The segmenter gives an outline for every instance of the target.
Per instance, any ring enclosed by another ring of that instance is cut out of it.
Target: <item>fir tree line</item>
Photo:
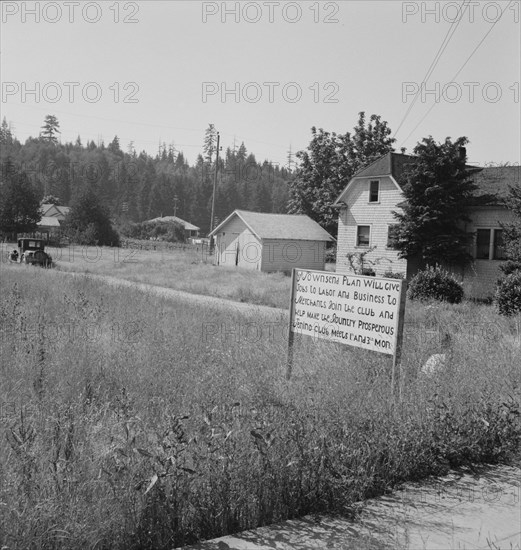
[[[204,235],[210,230],[210,215],[215,165],[215,127],[210,125],[205,136],[201,152],[192,166],[188,163],[182,151],[177,151],[174,146],[161,145],[155,157],[145,152],[137,153],[132,141],[124,153],[117,135],[108,145],[91,141],[83,143],[79,135],[75,142],[59,143],[59,121],[50,114],[45,120],[39,137],[30,137],[23,144],[17,139],[4,119],[0,129],[0,165],[2,182],[9,176],[8,172],[25,173],[38,199],[51,195],[59,199],[61,205],[69,205],[87,189],[96,195],[109,213],[112,220],[117,223],[139,222],[158,217],[175,215],[200,227]],[[259,163],[243,142],[237,150],[228,147],[219,159],[215,207],[216,221],[221,221],[236,208],[262,212],[283,213],[287,211],[290,171],[267,160]]]

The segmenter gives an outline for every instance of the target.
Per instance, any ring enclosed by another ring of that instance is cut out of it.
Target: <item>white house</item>
[[[211,238],[215,237],[216,245],[214,264],[222,266],[235,266],[267,272],[282,271],[289,271],[293,268],[323,270],[325,266],[325,256],[326,244],[334,240],[320,225],[306,215],[271,214],[236,210],[210,233]]]
[[[45,203],[40,206],[42,217],[38,225],[38,232],[42,233],[46,233],[50,236],[59,234],[62,222],[64,221],[71,208],[68,207]]]
[[[399,182],[408,166],[415,161],[413,156],[389,152],[358,172],[348,183],[334,204],[339,208],[336,271],[341,272],[353,271],[348,255],[368,251],[365,266],[372,268],[377,275],[381,276],[388,272],[403,273],[409,280],[420,267],[417,262],[400,258],[393,244],[393,229],[397,222],[392,212],[401,210],[400,205],[404,200]],[[519,181],[520,166],[502,167],[468,167],[477,186],[476,196],[485,195],[493,197],[485,205],[472,207],[470,214],[471,222],[465,229],[474,236],[470,251],[474,259],[470,266],[458,273],[463,280],[467,296],[482,298],[492,295],[496,281],[500,274],[499,265],[504,258],[501,246],[502,229],[499,223],[511,221],[512,215],[503,202],[509,186]]]

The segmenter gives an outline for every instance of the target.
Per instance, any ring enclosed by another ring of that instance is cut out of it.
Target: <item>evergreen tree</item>
[[[139,194],[138,207],[139,217],[140,221],[144,221],[149,219],[153,216],[150,216],[150,200],[152,184],[151,183],[151,179],[148,174],[142,175]]]
[[[41,128],[42,130],[41,135],[43,139],[51,143],[56,144],[58,141],[56,134],[60,134],[59,126],[60,126],[56,116],[52,115],[47,115],[44,120],[44,124]]]
[[[0,187],[0,231],[10,234],[17,233],[33,232],[37,229],[37,225],[41,218],[40,204],[27,175],[25,172],[17,170],[9,157],[6,162],[2,165]]]
[[[161,217],[165,214],[165,210],[169,206],[164,202],[159,183],[155,183],[151,188],[149,206],[149,214],[148,214],[150,218]]]
[[[205,161],[210,165],[212,164],[213,160],[213,156],[215,152],[216,148],[216,138],[217,140],[216,130],[214,124],[209,124],[209,125],[205,132],[205,136],[203,149]]]
[[[204,232],[209,225],[215,161],[215,145],[211,154],[211,164],[200,154],[194,166],[190,165],[181,151],[175,151],[173,144],[168,148],[166,158],[161,153],[157,159],[142,151],[138,156],[133,148],[128,153],[121,150],[119,139],[116,135],[106,148],[100,139],[98,146],[93,140],[82,142],[80,135],[70,143],[59,143],[47,137],[57,137],[53,129],[48,135],[35,138],[29,137],[23,145],[18,141],[5,120],[0,126],[0,164],[10,156],[12,163],[31,177],[30,181],[34,192],[39,200],[48,195],[59,197],[62,205],[68,205],[82,195],[86,189],[91,189],[113,218],[128,222],[149,219],[151,205],[156,214],[172,215],[174,210],[174,196],[178,194],[177,215],[201,227]],[[221,220],[235,208],[252,208],[256,210],[285,212],[287,198],[287,170],[271,169],[264,163],[260,174],[260,166],[242,143],[240,147],[229,150],[219,161],[220,181],[217,182],[216,214]]]
[[[2,121],[2,123],[0,127],[0,145],[5,146],[12,144],[13,139],[11,130],[7,122],[5,116]]]
[[[108,212],[92,189],[88,188],[81,193],[73,202],[64,222],[64,231],[69,237],[80,244],[91,245],[104,245],[115,246],[119,245],[119,236],[113,228],[111,224]]]
[[[116,135],[111,143],[108,145],[107,150],[115,155],[119,156],[119,157],[123,156],[123,152],[121,151],[119,139],[117,135]]]
[[[417,257],[423,265],[441,264],[448,267],[462,266],[472,260],[468,249],[472,236],[465,231],[464,224],[469,221],[469,209],[474,203],[474,192],[477,188],[470,177],[466,165],[466,153],[464,147],[468,141],[466,137],[460,137],[454,143],[448,137],[444,143],[436,143],[430,135],[415,146],[414,151],[416,160],[406,173],[400,183],[404,194],[403,213],[393,213],[399,222],[396,231],[396,245],[403,258]]]

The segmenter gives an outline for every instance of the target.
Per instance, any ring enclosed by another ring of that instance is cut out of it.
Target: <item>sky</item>
[[[493,2],[464,0],[433,2],[370,1],[366,0],[314,1],[205,2],[173,1],[103,2],[1,2],[0,76],[1,80],[1,112],[20,141],[39,134],[45,115],[56,115],[60,123],[62,142],[80,139],[109,142],[117,135],[124,151],[132,141],[136,150],[156,155],[160,143],[173,144],[193,163],[202,149],[205,130],[211,122],[220,133],[223,150],[243,143],[258,159],[287,165],[288,151],[304,150],[310,142],[312,126],[340,134],[354,129],[360,111],[381,116],[395,133],[397,150],[404,146],[409,154],[417,143],[431,134],[437,141],[468,136],[468,162],[482,166],[521,162],[521,118],[519,98],[521,34],[519,0]]]

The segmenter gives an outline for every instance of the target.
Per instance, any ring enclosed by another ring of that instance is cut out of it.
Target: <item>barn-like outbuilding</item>
[[[293,268],[324,270],[325,264],[326,244],[335,240],[320,225],[306,215],[271,214],[236,210],[210,233],[210,237],[215,239],[215,264],[221,266],[234,266],[268,272],[289,271]]]

